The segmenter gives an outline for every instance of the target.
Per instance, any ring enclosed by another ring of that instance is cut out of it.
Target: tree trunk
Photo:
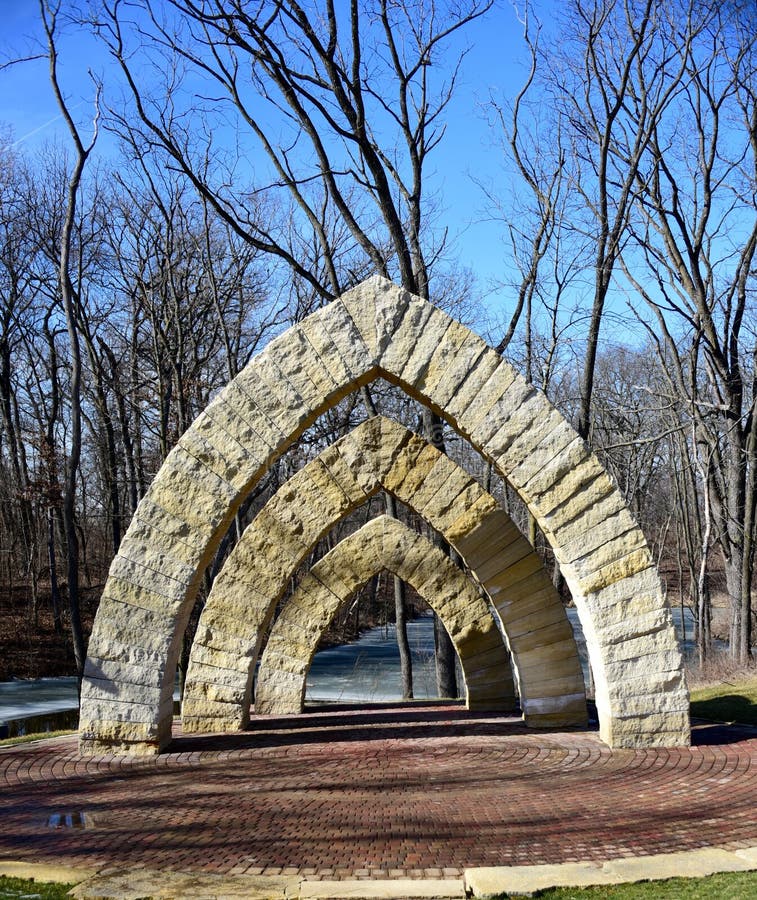
[[[456,654],[451,639],[435,613],[434,618],[434,630],[437,688],[440,697],[456,698],[458,694],[456,674]],[[423,422],[427,440],[437,449],[444,454],[445,448],[441,419],[428,409],[424,408],[423,413]],[[451,555],[449,545],[437,532],[433,532],[431,536],[432,543],[442,549],[446,554]]]
[[[406,610],[406,595],[404,582],[395,575],[393,579],[394,589],[396,636],[400,659],[403,699],[410,699],[414,697],[413,685],[412,658],[407,633]],[[368,387],[364,386],[361,390],[363,401],[369,416],[376,416],[378,412]],[[390,493],[384,492],[386,514],[394,519],[398,518],[395,499]]]

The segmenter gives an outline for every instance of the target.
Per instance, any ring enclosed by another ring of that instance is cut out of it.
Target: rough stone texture
[[[308,670],[323,632],[354,591],[381,570],[389,571],[421,590],[435,574],[440,574],[450,595],[454,597],[459,615],[448,621],[449,599],[432,591],[421,593],[447,628],[458,653],[466,685],[466,701],[469,708],[511,711],[514,707],[514,690],[507,651],[476,587],[448,557],[428,540],[394,519],[380,515],[341,542],[313,567],[286,604],[273,625],[258,671],[256,686],[255,708],[257,713],[283,715],[302,712]],[[479,674],[484,663],[488,676],[483,682]],[[492,657],[492,640],[496,656]]]
[[[110,581],[118,578],[120,606],[106,602],[98,613],[90,641],[92,658],[102,658],[114,614],[128,620],[128,606],[140,606],[145,596],[166,598],[161,621],[171,621],[161,646],[168,648],[159,664],[160,697],[152,709],[152,721],[130,730],[126,701],[114,714],[89,676],[82,686],[82,749],[109,745],[134,748],[144,739],[148,753],[168,737],[167,700],[186,622],[202,576],[239,504],[268,466],[315,418],[361,384],[383,376],[442,414],[464,436],[472,438],[475,446],[520,493],[553,548],[580,613],[594,672],[602,736],[620,747],[688,743],[689,727],[673,714],[668,723],[637,720],[635,733],[624,716],[623,679],[609,674],[607,652],[618,642],[603,639],[607,612],[617,624],[619,601],[629,622],[666,604],[658,581],[648,590],[650,559],[635,526],[600,518],[602,544],[613,545],[614,560],[599,566],[582,557],[581,534],[591,534],[593,512],[606,502],[613,506],[619,494],[595,457],[557,416],[544,396],[534,391],[492,350],[483,349],[442,311],[379,278],[371,279],[275,340],[246,367],[197,420],[163,465],[124,538],[133,555],[119,554],[114,562],[105,594],[113,594]],[[162,545],[159,560],[172,567],[179,560],[187,567],[178,579],[144,565],[139,549],[146,541],[157,530],[184,546]],[[648,677],[670,670],[669,652],[658,648],[656,639],[650,639],[644,658]],[[110,694],[128,697],[128,682],[110,682]],[[614,587],[624,581],[624,600],[617,601]],[[685,686],[682,677],[673,693],[685,699]],[[645,589],[636,595],[634,580],[644,581]],[[273,553],[272,544],[263,542],[265,552]]]
[[[183,721],[186,732],[203,732],[215,727],[217,694],[209,686],[218,681],[230,697],[232,685],[241,699],[234,710],[232,701],[223,715],[239,728],[246,726],[254,670],[262,638],[292,574],[318,538],[342,516],[383,487],[420,514],[458,550],[480,585],[489,592],[512,654],[527,724],[543,725],[544,719],[531,717],[531,699],[573,697],[584,692],[583,677],[572,631],[560,600],[537,555],[493,498],[447,457],[418,436],[393,421],[378,416],[360,425],[289,479],[249,527],[220,572],[203,611],[191,653],[184,694]],[[427,593],[434,596],[451,629],[468,623],[468,613],[437,568],[425,568],[422,584]],[[340,577],[349,583],[338,592],[333,574],[327,583],[344,599],[383,566],[373,549],[366,547],[349,566],[341,566]],[[586,723],[586,704],[560,703],[562,718],[553,710],[551,724],[572,726]],[[560,656],[561,673],[552,673],[550,657],[539,657],[536,665],[533,654],[570,641],[571,651]],[[480,652],[502,642],[496,630],[487,630],[489,645],[483,646],[481,635],[469,629],[459,637]],[[538,632],[515,625],[510,636],[510,623],[537,612],[542,616]],[[421,566],[424,557],[413,547],[405,546],[404,572],[410,572],[411,557]],[[302,607],[312,581],[306,579],[295,606]],[[308,607],[308,615],[321,617],[318,598]],[[486,563],[486,579],[478,573],[479,561]],[[213,649],[212,666],[206,666],[209,644]],[[224,646],[226,634],[236,636]],[[292,621],[305,623],[292,612]]]

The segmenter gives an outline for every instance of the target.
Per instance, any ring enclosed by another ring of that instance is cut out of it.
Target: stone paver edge
[[[398,900],[410,898],[462,898],[466,896],[485,900],[505,894],[527,895],[553,887],[572,887],[615,884],[683,877],[699,877],[728,872],[757,871],[757,846],[734,850],[707,848],[673,853],[615,859],[598,862],[572,862],[550,865],[474,867],[465,869],[463,878],[313,880],[300,876],[278,876],[210,875],[197,873],[119,869],[94,870],[61,865],[39,864],[0,859],[0,875],[36,880],[42,882],[77,883],[75,896],[119,899],[132,896],[125,886],[134,878],[144,886],[146,879],[159,881],[163,889],[174,880],[182,881],[185,890],[192,881],[204,896],[255,896],[286,900],[334,900],[339,897],[360,900]],[[156,896],[167,896],[159,886]]]

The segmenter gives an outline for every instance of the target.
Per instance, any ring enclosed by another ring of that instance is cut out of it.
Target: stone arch
[[[473,582],[437,547],[426,538],[395,519],[383,515],[375,518],[344,539],[312,567],[288,601],[275,621],[262,656],[256,684],[255,712],[270,714],[294,714],[302,712],[307,672],[321,636],[339,610],[359,588],[380,571],[387,570],[413,586],[435,611],[450,635],[460,660],[466,687],[466,703],[469,709],[512,711],[514,699],[512,677],[507,652],[488,607]]]
[[[170,739],[173,682],[181,641],[203,572],[240,504],[270,465],[316,418],[356,388],[383,376],[435,410],[482,453],[521,496],[550,544],[577,605],[593,669],[601,738],[614,747],[688,744],[689,740],[688,693],[672,621],[646,541],[609,476],[582,440],[546,399],[478,336],[429,303],[375,276],[294,326],[259,353],[192,424],[169,455],[136,512],[112,564],[92,632],[81,693],[80,748],[84,753],[104,749],[154,753]]]
[[[587,721],[582,669],[571,627],[561,601],[537,554],[494,498],[449,457],[397,422],[378,416],[357,426],[291,477],[268,502],[245,531],[219,573],[201,615],[191,651],[184,692],[183,721],[185,732],[236,730],[247,725],[253,674],[264,635],[294,573],[328,529],[380,490],[386,490],[415,511],[457,550],[495,608],[511,651],[518,679],[521,707],[528,726],[581,725]]]

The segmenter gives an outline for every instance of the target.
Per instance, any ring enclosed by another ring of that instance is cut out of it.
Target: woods
[[[41,0],[39,37],[70,140],[27,152],[7,130],[0,141],[0,332],[2,575],[4,600],[21,588],[30,622],[48,602],[61,629],[64,605],[80,672],[85,648],[78,622],[79,584],[101,586],[122,534],[156,470],[194,417],[272,336],[376,271],[444,306],[478,329],[563,411],[601,457],[639,521],[661,567],[671,602],[694,610],[699,659],[708,658],[714,637],[726,638],[734,661],[749,662],[755,621],[753,591],[756,445],[757,19],[753,4],[649,0],[585,0],[520,10],[524,41],[508,51],[526,62],[522,84],[497,88],[487,102],[493,140],[511,177],[481,185],[481,201],[502,224],[501,282],[492,319],[483,304],[485,289],[448,242],[455,214],[441,203],[433,160],[442,153],[457,82],[477,51],[465,42],[473,26],[499,13],[485,0],[319,3],[182,0],[89,3],[84,10]],[[261,488],[247,501],[206,575],[206,589],[235,540],[267,496],[312,456],[365,417],[381,412],[420,430],[477,475],[492,479],[483,460],[431,413],[388,384],[349,396],[272,466]],[[72,119],[57,80],[61,32],[86,27],[108,52],[113,66],[93,81],[87,125]],[[490,485],[551,564],[549,549],[506,485]],[[403,584],[395,580],[395,616],[403,617]],[[409,518],[388,495],[382,502],[388,514]]]

